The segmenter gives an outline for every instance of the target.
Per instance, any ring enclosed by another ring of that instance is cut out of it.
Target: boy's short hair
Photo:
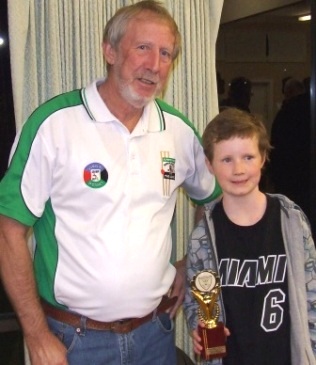
[[[261,156],[267,160],[271,147],[267,131],[260,117],[241,110],[236,108],[226,108],[217,115],[217,116],[210,121],[206,127],[202,137],[202,142],[205,154],[209,161],[212,162],[214,155],[214,144],[224,140],[230,139],[234,137],[246,138],[250,137],[257,136],[258,140],[258,145]]]

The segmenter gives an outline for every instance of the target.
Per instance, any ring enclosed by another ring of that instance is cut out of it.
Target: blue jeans
[[[67,349],[67,358],[70,365],[176,365],[176,352],[174,340],[174,324],[167,313],[156,316],[150,321],[144,324],[132,331],[126,334],[120,334],[109,331],[90,330],[85,327],[85,318],[82,316],[82,324],[80,328],[76,328],[62,322],[57,321],[49,317],[47,319],[51,331],[63,342]]]

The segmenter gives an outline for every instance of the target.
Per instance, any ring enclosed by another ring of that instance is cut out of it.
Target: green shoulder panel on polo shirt
[[[178,117],[184,121],[194,132],[199,141],[201,142],[201,137],[199,134],[199,133],[191,121],[183,114],[172,106],[168,104],[164,101],[160,99],[156,99],[156,101],[160,108],[164,111],[172,115],[174,115]]]
[[[49,100],[37,108],[31,115],[23,126],[20,138],[10,163],[10,166],[0,184],[0,214],[4,215],[17,220],[23,224],[28,226],[32,226],[38,218],[31,213],[24,202],[21,191],[21,181],[23,174],[33,142],[40,127],[48,117],[57,111],[65,108],[82,104],[80,90],[75,90],[70,92],[59,95]]]

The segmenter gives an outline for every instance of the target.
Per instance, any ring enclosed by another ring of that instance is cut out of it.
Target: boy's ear
[[[262,159],[261,168],[263,168],[265,164],[266,160],[267,162],[266,154],[264,154],[263,156],[262,154]]]
[[[205,159],[206,165],[209,171],[213,174],[213,169],[211,164],[207,157],[205,157]]]

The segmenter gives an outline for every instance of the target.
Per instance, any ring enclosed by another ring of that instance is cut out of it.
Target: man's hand
[[[175,304],[170,310],[170,318],[174,317],[178,309],[181,305],[184,299],[185,292],[186,270],[186,257],[185,257],[181,260],[176,262],[174,265],[177,271],[176,270],[176,275],[172,286],[171,289],[170,297],[172,297],[177,296],[178,298],[177,302]]]
[[[29,352],[31,363],[33,365],[68,365],[67,356],[66,358],[67,351],[64,345],[60,341],[53,333],[48,330],[40,334],[34,338],[30,336],[26,336],[25,339]]]

